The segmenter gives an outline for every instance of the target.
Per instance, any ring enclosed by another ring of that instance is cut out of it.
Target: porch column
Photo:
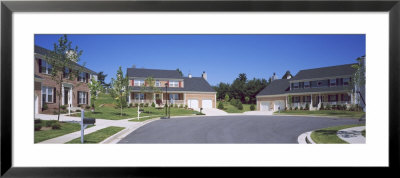
[[[321,95],[319,93],[319,98],[318,111],[320,109],[322,100],[321,99]]]
[[[184,105],[186,105],[186,93],[183,94]]]
[[[309,110],[311,110],[313,107],[313,97],[311,93],[311,98]]]
[[[131,103],[131,100],[132,92],[129,92],[128,104],[129,103]]]

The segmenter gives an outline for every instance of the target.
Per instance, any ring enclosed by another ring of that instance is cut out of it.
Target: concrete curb
[[[329,116],[325,116],[309,115],[292,115],[276,114],[271,115],[274,116],[286,116],[301,117],[320,117],[333,118],[337,118],[342,119],[340,118],[351,119],[359,119],[361,118],[347,117],[343,117]]]
[[[298,136],[298,143],[301,144],[316,144],[311,138],[311,133],[314,131],[308,131],[310,132],[306,132]]]
[[[346,142],[350,144],[364,144],[366,143],[366,139],[363,135],[362,137],[361,131],[366,129],[366,127],[364,126],[356,126],[358,127],[353,127],[340,130],[338,130],[337,135],[339,138]]]
[[[122,139],[137,129],[147,124],[148,123],[152,122],[156,120],[158,120],[161,118],[154,118],[142,122],[141,125],[132,127],[125,128],[125,129],[111,136],[99,143],[100,144],[110,144],[117,143]]]

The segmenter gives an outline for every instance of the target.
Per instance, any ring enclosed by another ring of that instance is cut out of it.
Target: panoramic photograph
[[[34,134],[33,143],[38,144],[290,144],[366,144],[366,98],[365,93],[366,34],[35,34],[34,39]]]

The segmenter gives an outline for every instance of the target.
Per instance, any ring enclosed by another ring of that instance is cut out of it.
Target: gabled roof
[[[142,77],[147,78],[145,77],[162,78],[181,79],[183,78],[180,73],[176,70],[170,70],[152,69],[148,69],[132,68],[128,68],[127,71],[127,75],[130,77]]]
[[[186,77],[182,77],[182,78],[184,81],[184,87],[182,88],[172,87],[168,87],[168,92],[171,91],[171,92],[175,91],[186,92],[216,92],[209,84],[206,80],[201,77],[194,77],[190,78]],[[137,86],[130,86],[129,88],[134,91],[140,91],[141,87]],[[160,87],[159,89],[163,92],[165,92],[165,87]]]
[[[257,96],[266,95],[276,95],[283,94],[287,93],[287,91],[290,86],[289,81],[292,79],[276,79],[278,80],[274,80],[262,90],[257,94]]]
[[[35,45],[34,48],[34,53],[39,54],[45,56],[49,54],[50,54],[50,50],[47,49],[40,46]],[[96,74],[94,75],[98,74],[92,70],[89,69],[83,66],[76,63],[73,64],[77,66],[77,67],[81,67],[88,72],[92,74]]]
[[[326,67],[317,68],[304,70],[300,70],[292,79],[291,77],[292,82],[294,80],[315,79],[313,78],[326,78],[338,76],[343,76],[352,75],[355,73],[356,69],[352,68],[351,66],[357,63],[352,63],[354,64],[349,64],[341,65]]]

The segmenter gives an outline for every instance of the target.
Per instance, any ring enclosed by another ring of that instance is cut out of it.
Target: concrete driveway
[[[207,116],[219,116],[228,115],[228,113],[222,110],[214,108],[205,108],[202,110],[202,114],[203,113]]]
[[[228,115],[226,116],[190,117],[186,117],[158,120],[145,125],[134,131],[118,142],[121,143],[297,143],[297,139],[299,135],[305,132],[317,129],[340,125],[361,124],[357,119],[336,118],[296,116],[272,116]]]

